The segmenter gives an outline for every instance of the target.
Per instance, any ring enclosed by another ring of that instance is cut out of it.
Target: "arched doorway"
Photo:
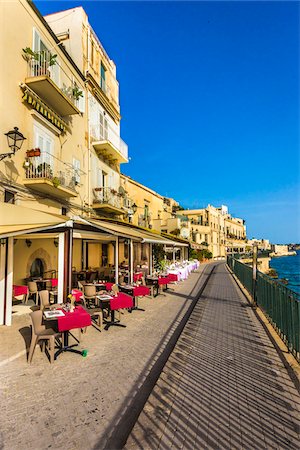
[[[44,272],[44,265],[43,261],[39,258],[36,258],[33,262],[30,269],[30,276],[33,277],[39,277],[43,278]]]

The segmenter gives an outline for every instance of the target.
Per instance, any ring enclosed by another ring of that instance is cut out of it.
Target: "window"
[[[104,93],[105,92],[106,94],[106,70],[103,64],[101,62],[100,75],[100,86]]]
[[[40,125],[34,124],[34,146],[41,149],[41,155],[38,157],[34,157],[35,161],[34,162],[37,168],[40,165],[45,163],[46,167],[53,168],[54,139],[53,137],[48,131],[48,130]]]
[[[61,212],[62,215],[65,216],[67,215],[67,208],[66,207],[62,207]]]
[[[104,113],[99,112],[100,130],[100,140],[107,140],[108,138],[108,123],[106,118],[105,117]]]
[[[15,202],[15,194],[12,192],[5,190],[4,195],[4,202],[7,203],[14,204]]]
[[[73,174],[72,179],[75,183],[75,185],[78,185],[80,182],[80,160],[77,159],[73,157],[73,169],[74,173]]]

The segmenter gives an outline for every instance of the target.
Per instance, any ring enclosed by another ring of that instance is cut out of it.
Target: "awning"
[[[124,225],[113,223],[103,221],[99,220],[86,219],[86,222],[90,223],[93,226],[99,229],[100,230],[105,231],[115,236],[124,237],[130,239],[136,240],[137,241],[141,241],[142,239],[139,232],[136,230],[130,227],[128,227]]]
[[[0,203],[0,237],[2,238],[19,235],[25,232],[31,233],[55,228],[66,225],[67,223],[66,219],[62,217],[23,207],[12,204],[4,203]]]
[[[180,245],[179,243],[171,240],[167,238],[163,237],[158,234],[147,231],[142,229],[138,229],[129,225],[128,226],[120,224],[98,220],[94,220],[88,219],[91,224],[96,226],[103,230],[114,233],[120,236],[133,239],[139,241],[143,243],[151,243],[167,245],[172,246],[176,245]]]

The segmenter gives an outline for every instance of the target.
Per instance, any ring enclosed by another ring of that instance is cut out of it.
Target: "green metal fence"
[[[257,273],[256,292],[255,294],[257,303],[287,346],[290,352],[300,361],[300,300],[299,295],[277,281],[258,271]],[[252,267],[246,265],[232,257],[228,257],[227,262],[230,268],[253,298],[253,294]]]

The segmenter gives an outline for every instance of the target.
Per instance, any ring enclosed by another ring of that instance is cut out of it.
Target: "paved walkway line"
[[[124,447],[128,450],[139,449],[163,449],[208,450],[212,449],[229,450],[239,449],[252,450],[286,449],[293,450],[299,449],[299,412],[300,396],[269,337],[228,271],[224,263],[218,263],[216,268],[186,325]]]

